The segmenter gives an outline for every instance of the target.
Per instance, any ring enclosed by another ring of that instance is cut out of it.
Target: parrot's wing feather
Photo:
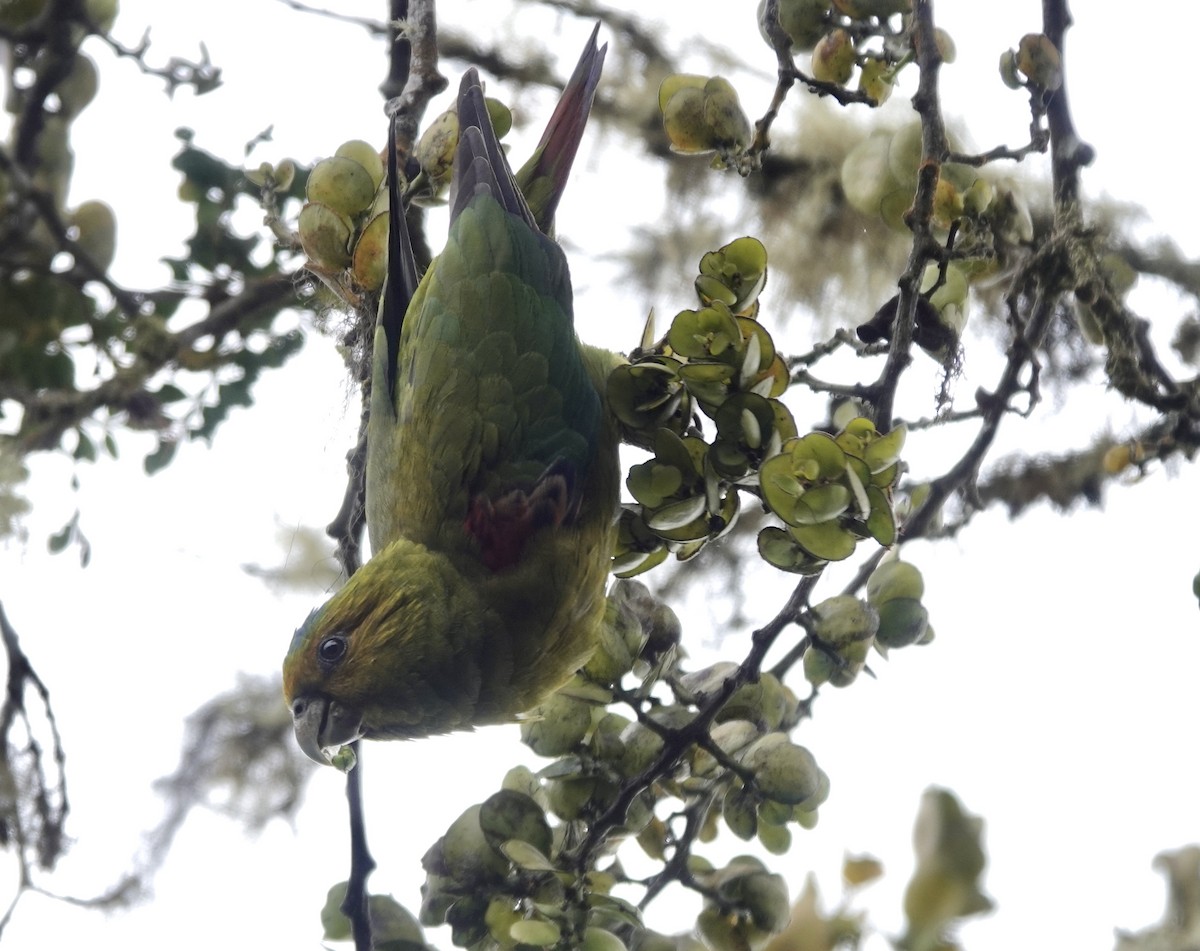
[[[386,357],[386,384],[393,406],[396,383],[397,364],[401,333],[405,314],[419,284],[416,261],[405,215],[405,207],[401,193],[396,140],[397,136],[396,119],[394,113],[390,119],[387,170],[389,203],[388,274],[383,297],[380,304],[379,325],[383,330],[387,348]]]

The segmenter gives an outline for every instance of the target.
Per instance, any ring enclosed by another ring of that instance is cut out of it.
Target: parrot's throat
[[[493,500],[481,494],[471,499],[464,527],[480,546],[482,560],[489,570],[495,572],[511,567],[517,563],[529,538],[544,528],[556,528],[572,517],[575,506],[572,502],[569,475],[554,467],[546,472],[530,490],[514,489]]]

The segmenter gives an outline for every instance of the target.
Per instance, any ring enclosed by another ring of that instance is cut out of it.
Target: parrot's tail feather
[[[453,166],[450,200],[452,224],[482,188],[487,189],[506,211],[521,218],[531,228],[537,230],[536,221],[519,189],[494,131],[485,103],[482,88],[477,71],[473,67],[465,73],[461,84],[457,107],[460,126],[460,136]]]
[[[607,46],[596,47],[600,25],[598,21],[547,124],[531,161],[519,170],[516,177],[523,188],[542,180],[549,180],[549,190],[538,192],[543,205],[533,202],[543,231],[549,232],[559,200],[563,193],[588,120],[603,67]]]

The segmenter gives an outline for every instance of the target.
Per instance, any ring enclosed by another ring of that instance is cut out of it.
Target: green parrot
[[[393,187],[388,279],[375,336],[368,441],[366,513],[373,557],[296,631],[284,662],[284,689],[300,747],[317,762],[329,762],[338,747],[360,738],[412,738],[513,720],[562,684],[590,657],[602,622],[619,495],[618,430],[605,405],[605,379],[619,357],[581,344],[574,332],[570,276],[565,255],[547,235],[593,100],[606,47],[597,49],[595,31],[533,157],[515,179],[489,121],[477,72],[467,71],[458,96],[460,135],[453,167],[448,241],[419,284],[397,190]]]

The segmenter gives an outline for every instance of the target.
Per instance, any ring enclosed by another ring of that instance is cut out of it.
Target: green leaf
[[[849,506],[852,497],[850,491],[842,484],[817,485],[803,493],[796,501],[791,522],[795,525],[814,525],[829,522],[845,512]]]
[[[76,521],[74,519],[61,529],[50,536],[48,540],[48,549],[51,553],[56,554],[60,553],[66,549],[70,543]]]
[[[666,560],[670,552],[664,545],[649,552],[633,551],[620,555],[614,558],[612,569],[614,576],[620,579],[628,579],[651,569]]]
[[[160,402],[165,404],[185,399],[187,394],[177,386],[168,383],[161,386],[157,392],[153,394]]]
[[[789,526],[789,532],[802,548],[815,558],[830,561],[844,560],[852,554],[856,545],[856,539],[853,533],[844,528],[835,521],[827,521],[818,524]]]
[[[178,442],[171,440],[160,440],[157,448],[145,457],[143,465],[147,475],[153,475],[167,466],[172,460],[178,448]]]
[[[814,557],[802,548],[786,531],[770,525],[760,532],[757,539],[759,554],[767,562],[775,567],[792,573],[811,574],[820,570],[826,561]]]
[[[345,899],[348,883],[343,881],[334,885],[328,890],[326,901],[320,913],[321,922],[323,927],[323,935],[326,940],[334,941],[349,940],[352,936],[352,928],[350,920],[341,912],[341,906]]]
[[[555,864],[539,850],[527,842],[517,839],[512,839],[503,843],[500,847],[500,851],[514,864],[525,869],[535,871],[557,871]]]
[[[668,504],[654,511],[647,520],[649,527],[657,532],[675,532],[694,525],[705,512],[706,500],[703,494]],[[699,526],[700,535],[707,535],[707,527],[703,524]],[[672,540],[686,540],[698,536],[685,532],[685,538]]]
[[[562,934],[559,926],[547,920],[531,919],[523,919],[513,923],[510,929],[510,937],[520,944],[544,947],[557,943]]]
[[[870,533],[881,546],[890,547],[897,541],[897,528],[892,507],[885,494],[875,484],[867,487],[867,494],[872,505],[867,520],[867,528]]]
[[[76,430],[77,436],[77,444],[73,454],[75,460],[94,462],[97,456],[95,445],[89,437],[84,434],[82,430]]]
[[[863,457],[873,475],[887,469],[898,461],[906,439],[907,427],[901,424],[886,434],[878,437],[869,443],[866,447]]]

